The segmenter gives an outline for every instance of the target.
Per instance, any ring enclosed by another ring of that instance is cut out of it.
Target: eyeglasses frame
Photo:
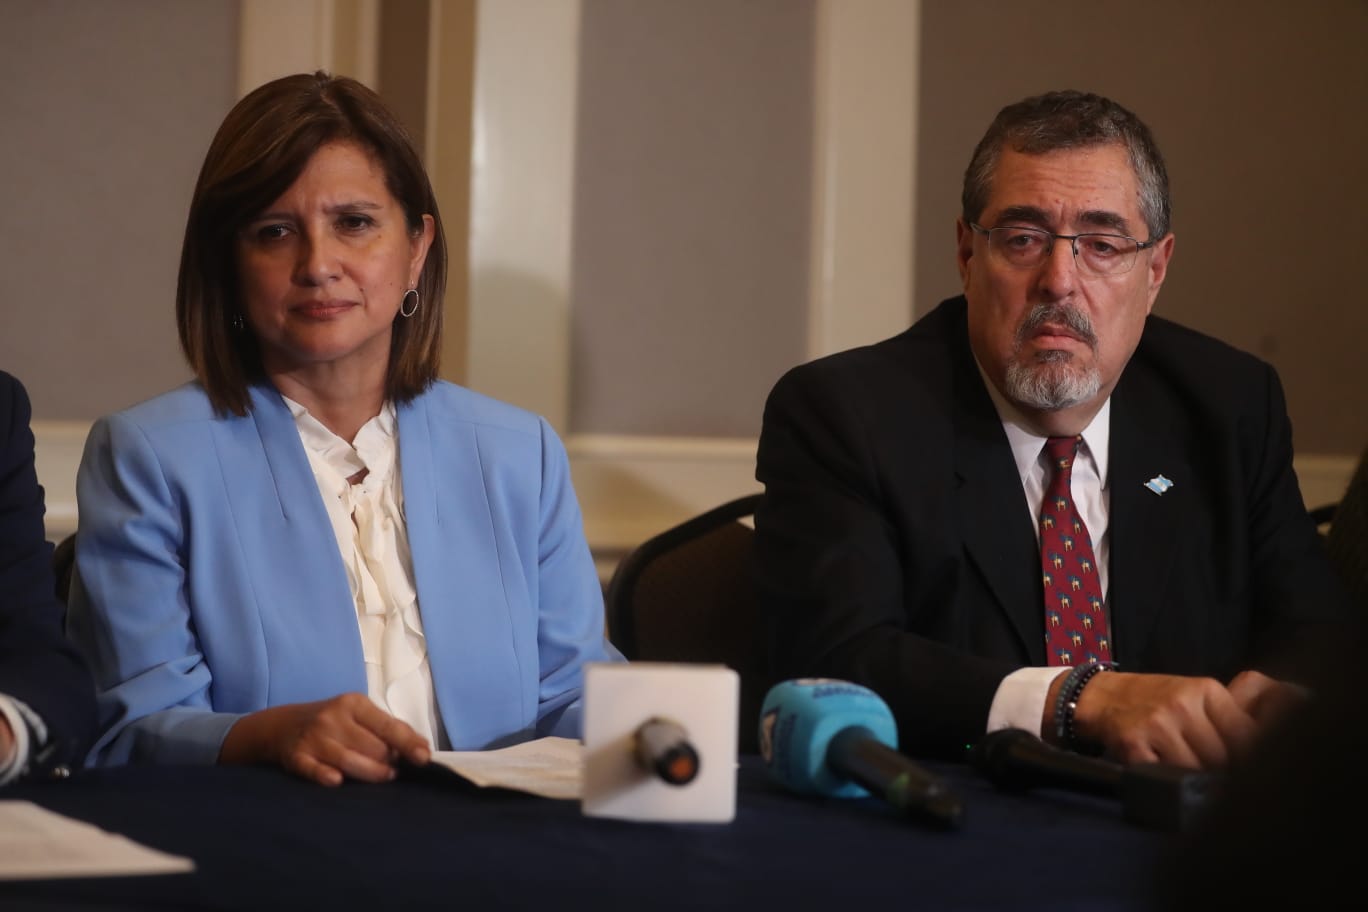
[[[1121,239],[1136,243],[1136,251],[1130,258],[1126,269],[1110,273],[1099,273],[1089,267],[1089,274],[1100,276],[1128,275],[1141,251],[1153,248],[1163,238],[1153,238],[1147,241],[1142,241],[1131,236],[1105,232],[1086,232],[1073,235],[1058,234],[1045,229],[1027,225],[1012,226],[1010,225],[987,228],[971,221],[968,227],[991,241],[991,231],[1012,229],[1033,231],[1047,236],[1051,239],[1042,259],[1042,263],[1052,254],[1055,241],[1065,240],[1070,242],[1070,247],[1075,263],[1079,262],[1078,240],[1084,237],[1100,237]],[[1019,266],[1009,263],[1014,268],[1022,269],[1035,268],[1034,266]]]

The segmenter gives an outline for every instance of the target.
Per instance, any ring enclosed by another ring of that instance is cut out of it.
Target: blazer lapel
[[[1031,664],[1044,665],[1046,660],[1043,636],[1043,600],[1038,547],[1028,507],[1007,437],[971,356],[966,354],[969,369],[960,371],[955,382],[955,466],[959,484],[959,512],[965,549],[1018,635]]]
[[[486,683],[506,677],[507,654],[488,649],[491,642],[511,641],[511,633],[494,629],[507,623],[506,598],[502,586],[501,566],[493,528],[475,426],[433,409],[431,392],[397,409],[405,517],[420,609],[439,709],[450,742],[467,743],[480,737],[477,724],[461,707],[480,707],[489,702]],[[446,423],[438,430],[432,423],[440,418]]]
[[[278,393],[266,385],[252,388],[253,408],[249,419],[223,423],[221,448],[233,512],[254,512],[247,526],[256,533],[241,543],[252,577],[269,651],[275,656],[307,657],[309,668],[292,669],[284,662],[272,672],[272,691],[287,682],[316,681],[320,693],[365,692],[367,686],[358,623],[340,552],[293,418]]]
[[[1159,613],[1180,532],[1195,504],[1194,474],[1184,453],[1177,447],[1169,420],[1152,405],[1157,399],[1146,394],[1144,379],[1127,375],[1113,393],[1110,440],[1109,505],[1110,544],[1108,602],[1114,654],[1123,667],[1143,654]],[[1166,491],[1164,481],[1172,482]]]

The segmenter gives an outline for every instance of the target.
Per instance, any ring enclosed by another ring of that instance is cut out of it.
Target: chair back
[[[741,753],[756,753],[759,709],[769,685],[763,625],[751,574],[752,527],[741,521],[752,514],[762,495],[753,494],[727,502],[645,541],[626,556],[616,569],[606,589],[607,635],[629,660],[647,661],[719,663],[733,668],[740,677],[738,748]]]

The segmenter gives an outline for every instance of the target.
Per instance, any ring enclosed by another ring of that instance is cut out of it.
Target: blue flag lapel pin
[[[1160,474],[1146,482],[1144,486],[1156,494],[1161,496],[1174,486],[1174,482]]]

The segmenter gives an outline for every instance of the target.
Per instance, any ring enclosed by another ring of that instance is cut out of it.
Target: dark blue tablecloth
[[[787,793],[769,782],[756,757],[744,757],[739,769],[737,818],[730,824],[649,824],[583,817],[577,803],[477,788],[448,777],[422,776],[379,786],[354,783],[332,790],[261,768],[132,768],[84,771],[65,782],[25,784],[0,793],[0,798],[29,800],[197,862],[193,875],[0,883],[0,909],[15,910],[73,908],[128,909],[471,909],[553,907],[644,910],[718,908],[801,909],[891,908],[941,910],[1043,909],[1070,910],[1149,910],[1155,868],[1176,837],[1125,823],[1115,801],[1051,791],[1003,795],[962,766],[933,767],[950,780],[965,802],[965,823],[957,831],[942,832],[900,816],[876,799],[814,799]]]

